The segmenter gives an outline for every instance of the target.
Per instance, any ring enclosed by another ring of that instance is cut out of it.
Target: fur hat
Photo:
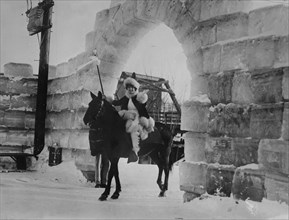
[[[131,85],[137,89],[138,90],[140,86],[140,84],[136,81],[135,76],[135,72],[134,74],[133,72],[132,77],[129,77],[125,79],[123,84],[126,89],[127,84],[128,85]]]

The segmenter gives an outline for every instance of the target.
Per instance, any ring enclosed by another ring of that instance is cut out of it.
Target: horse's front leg
[[[114,177],[115,177],[116,188],[115,191],[111,197],[113,199],[118,199],[121,191],[121,186],[119,176],[118,164],[119,158],[116,158],[114,162],[114,164],[115,168],[114,166],[115,173]]]
[[[99,198],[100,201],[102,201],[106,200],[108,196],[110,193],[110,191],[112,179],[114,175],[114,170],[112,164],[109,169],[108,178],[107,184],[105,188],[105,190]]]

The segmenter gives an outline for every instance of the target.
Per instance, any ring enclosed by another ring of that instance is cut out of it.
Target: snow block
[[[70,75],[68,69],[68,62],[64,62],[59,64],[56,66],[56,77],[64,77]]]
[[[0,95],[0,108],[1,110],[5,110],[10,108],[10,95]]]
[[[264,68],[268,68],[273,67],[275,59],[275,37],[273,36],[264,36],[266,37],[261,37],[254,39],[248,39],[247,42],[246,55],[248,64],[248,68],[251,70]]]
[[[252,88],[252,83],[251,76],[250,72],[246,71],[235,72],[233,79],[232,80],[232,102],[238,104],[247,104],[254,103],[254,94]]]
[[[213,74],[209,76],[208,83],[209,97],[212,103],[213,104],[224,103],[226,104],[231,102],[232,100],[232,81],[234,74],[235,73],[224,73],[222,72],[218,74],[217,75]]]
[[[203,54],[202,50],[197,50],[193,52],[188,54],[187,57],[187,67],[191,74],[194,75],[201,75],[203,72]]]
[[[145,20],[153,22],[155,19],[156,15],[158,11],[158,8],[160,4],[160,1],[137,1],[137,4],[135,14],[136,17],[142,20]]]
[[[284,36],[276,37],[275,44],[275,58],[274,67],[278,68],[279,67],[288,67],[289,65],[289,54],[288,50],[289,46],[289,40],[288,31],[286,36]]]
[[[34,95],[18,95],[20,96],[13,95],[15,96],[11,96],[10,110],[11,109],[16,110],[20,110],[28,112],[29,111],[36,111],[36,96]]]
[[[269,104],[257,105],[253,105],[251,109],[250,120],[250,135],[247,136],[249,136],[256,139],[268,138],[273,139],[277,139],[281,137],[282,120],[283,114],[284,104],[282,103],[279,103],[275,104]]]
[[[224,44],[222,47],[220,57],[221,55],[221,59],[220,70],[222,71],[226,71],[243,69],[247,69],[248,67],[247,54],[246,55],[247,45],[247,40],[235,40],[237,41],[232,41]]]
[[[209,110],[210,102],[207,98],[201,99],[199,100],[201,101],[197,101],[197,97],[192,101],[188,101],[183,104],[181,108],[182,108],[181,123],[181,129],[184,130],[198,132],[205,132],[207,131],[208,123]]]
[[[208,165],[207,174],[207,183],[206,185],[207,193],[213,195],[230,197],[233,179],[235,169],[237,169],[232,165],[224,165],[214,164],[210,164]]]
[[[222,104],[218,104],[217,106],[210,108],[209,124],[208,129],[208,133],[213,137],[223,136],[236,137],[250,137],[250,115],[249,108],[241,105],[231,103],[227,105]]]
[[[181,14],[177,19],[176,24],[177,22],[177,26],[174,30],[174,33],[178,41],[178,42],[183,43],[187,36],[192,32],[196,25],[197,24],[193,17],[188,13],[184,13],[186,14],[181,13]]]
[[[203,73],[216,73],[220,72],[221,60],[221,52],[222,46],[218,44],[214,44],[214,45],[207,47],[202,47],[203,57]]]
[[[289,103],[287,102],[285,103],[284,104],[283,119],[282,123],[282,127],[281,132],[282,132],[281,137],[281,139],[288,141],[289,139]]]
[[[55,145],[61,147],[61,148],[72,149],[88,150],[89,148],[88,130],[82,130],[72,129],[68,130],[61,129],[57,130],[50,130],[45,133],[45,145],[48,146],[53,146]]]
[[[47,114],[46,121],[46,128],[55,129],[80,129],[88,127],[86,126],[85,126],[83,121],[83,117],[85,113],[86,109],[81,109],[72,111],[64,110],[60,112],[50,112]]]
[[[216,34],[217,28],[217,22],[211,21],[210,20],[208,21],[199,22],[198,25],[194,31],[193,34],[197,34],[200,38],[201,44],[203,46],[205,46],[213,44],[217,42]]]
[[[0,75],[0,91],[1,95],[4,94],[8,94],[6,95],[10,94],[8,92],[8,84],[10,80],[8,77],[4,77],[3,75]]]
[[[202,133],[188,132],[184,135],[185,145],[184,143],[184,148],[185,160],[195,162],[206,161],[205,154],[205,146],[207,135],[208,134]]]
[[[7,89],[4,92],[4,94],[25,94],[36,95],[37,93],[37,79],[33,78],[21,78],[23,79],[17,78],[12,79],[14,80],[9,80],[8,78],[4,79],[0,77],[0,81],[3,80],[7,83],[6,86],[2,87],[2,84],[1,86],[1,90],[0,90],[2,93],[2,88],[3,88]]]
[[[167,15],[163,21],[167,26],[174,30],[175,29],[176,29],[179,24],[177,21],[179,16],[182,16],[183,9],[182,4],[181,2],[176,0],[171,0],[173,1],[169,1],[168,6],[166,10],[166,15]]]
[[[72,116],[73,113],[69,111],[64,111],[66,110],[59,112],[49,112],[46,116],[45,127],[51,129],[67,129],[71,128]]]
[[[19,111],[7,110],[9,111],[5,111],[4,115],[3,124],[4,127],[17,128],[21,129],[25,128],[25,111]]]
[[[2,146],[4,142],[5,143],[7,139],[7,137],[8,129],[5,129],[1,128],[0,131],[0,143]]]
[[[33,77],[33,69],[31,65],[30,64],[16,63],[12,63],[12,62],[4,65],[4,76],[11,77],[15,77],[28,78]]]
[[[252,91],[254,95],[254,103],[277,103],[282,101],[283,100],[282,95],[282,87],[283,71],[282,67],[277,69],[257,70],[251,72],[252,87]]]
[[[205,163],[187,162],[183,162],[179,163],[180,186],[180,190],[188,192],[195,193],[200,195],[205,193],[206,191],[206,184],[207,166],[209,166]]]
[[[272,173],[273,172],[283,175],[289,175],[289,141],[278,140],[270,139],[262,139],[260,142],[259,146],[258,155],[258,160],[259,164],[263,169]]]
[[[210,137],[206,139],[206,146],[205,150],[206,160],[207,163],[217,163],[223,165],[233,165],[237,167],[252,163],[258,163],[258,146],[259,140],[240,138],[223,138],[225,137],[216,138]]]
[[[87,128],[89,127],[85,125],[83,121],[83,118],[86,112],[86,109],[82,108],[81,109],[75,110],[73,114],[72,113],[71,122],[71,129],[80,129]]]
[[[233,149],[235,155],[235,159],[233,165],[235,165],[237,167],[243,166],[248,164],[257,163],[258,163],[258,149],[260,140],[258,139],[237,138],[236,138],[233,138],[232,141],[232,151]]]
[[[117,6],[111,7],[108,9],[103,10],[96,13],[96,15],[94,25],[94,30],[98,30],[102,31],[105,30],[109,22],[114,16],[116,12],[120,9],[120,6],[118,4]]]
[[[4,125],[4,119],[5,111],[0,109],[0,124],[3,125]],[[1,126],[0,125],[0,127],[1,127]]]
[[[282,83],[282,95],[285,101],[289,101],[289,68],[287,67],[288,68],[284,68],[283,71],[284,73]]]
[[[34,144],[34,131],[27,130],[21,129],[23,130],[17,130],[1,129],[0,132],[0,144],[2,145],[11,146],[15,146],[15,147],[19,146],[19,152],[23,152],[24,148],[23,150],[22,146],[33,146]]]
[[[251,164],[246,166],[237,168],[234,175],[233,180],[232,192],[235,199],[239,199],[244,200],[249,199],[255,201],[261,202],[264,197],[266,197],[266,194],[264,186],[265,176],[265,172],[259,169],[257,164]]]
[[[285,74],[286,68],[275,68],[273,69],[267,69],[248,71],[244,71],[236,72],[233,79],[232,94],[232,99],[234,103],[244,104],[257,103],[277,103],[283,101],[284,93],[286,93],[286,88],[288,87],[286,83],[286,76]]]
[[[289,203],[289,187],[288,183],[289,181],[289,177],[287,176],[281,175],[277,175],[270,173],[266,173],[265,176],[265,187],[267,195],[267,199],[275,201],[284,202],[286,202],[288,205]]]
[[[69,136],[71,135],[72,131],[73,130],[49,130],[45,132],[45,145],[48,146],[58,146],[62,148],[68,148]]]
[[[25,112],[25,129],[34,129],[35,127],[35,112]]]
[[[50,65],[49,64],[49,69],[48,78],[51,79],[52,79],[56,77],[56,68],[57,70],[56,66]]]
[[[81,65],[88,63],[90,60],[91,62],[90,56],[92,55],[91,52],[83,52],[74,57],[69,59],[68,62],[68,74],[72,74],[76,72],[79,66],[83,66]]]
[[[223,137],[218,138],[208,137],[206,140],[205,154],[207,163],[216,163],[224,165],[227,165],[234,164],[235,160],[235,154],[233,150],[232,149],[232,139],[230,138],[221,138]]]
[[[206,20],[211,18],[214,17],[222,15],[234,13],[240,11],[244,11],[246,3],[247,2],[241,1],[216,0],[213,0],[209,1],[201,1],[201,12],[200,19],[202,20]]]
[[[289,10],[288,6],[282,5],[274,5],[276,6],[267,7],[254,10],[249,13],[249,35],[254,36],[254,35],[267,34],[269,33],[279,35],[279,34],[288,35],[289,29]]]
[[[61,94],[53,94],[48,96],[47,99],[47,108],[46,106],[47,111],[60,111],[69,109],[69,93],[65,93]]]
[[[219,17],[217,24],[216,33],[216,37],[217,41],[221,41],[237,39],[248,35],[248,15],[245,13],[239,12],[237,13],[224,15]]]

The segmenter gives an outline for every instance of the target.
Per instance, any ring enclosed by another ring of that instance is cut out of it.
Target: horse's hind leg
[[[119,176],[118,164],[119,158],[117,158],[114,164],[115,176],[114,174],[116,185],[116,189],[112,196],[110,197],[113,199],[118,199],[119,195],[119,194],[121,191],[121,186]]]
[[[165,175],[164,186],[164,190],[168,190],[169,173],[170,171],[170,164],[169,166],[170,160],[169,162],[170,158],[169,159],[170,152],[170,148],[167,148],[164,152],[164,171]]]
[[[150,155],[150,156],[152,159],[157,165],[159,169],[157,181],[157,183],[161,191],[159,195],[160,197],[164,196],[164,193],[162,193],[164,189],[164,186],[162,182],[162,174],[164,169],[163,168],[163,164],[162,166],[161,160],[159,156],[157,151],[153,151]]]

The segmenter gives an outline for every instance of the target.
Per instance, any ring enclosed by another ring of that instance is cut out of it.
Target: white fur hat
[[[126,89],[127,84],[128,85],[131,85],[137,89],[138,90],[140,86],[140,85],[134,78],[135,74],[133,74],[132,77],[129,77],[125,79],[123,84]]]

